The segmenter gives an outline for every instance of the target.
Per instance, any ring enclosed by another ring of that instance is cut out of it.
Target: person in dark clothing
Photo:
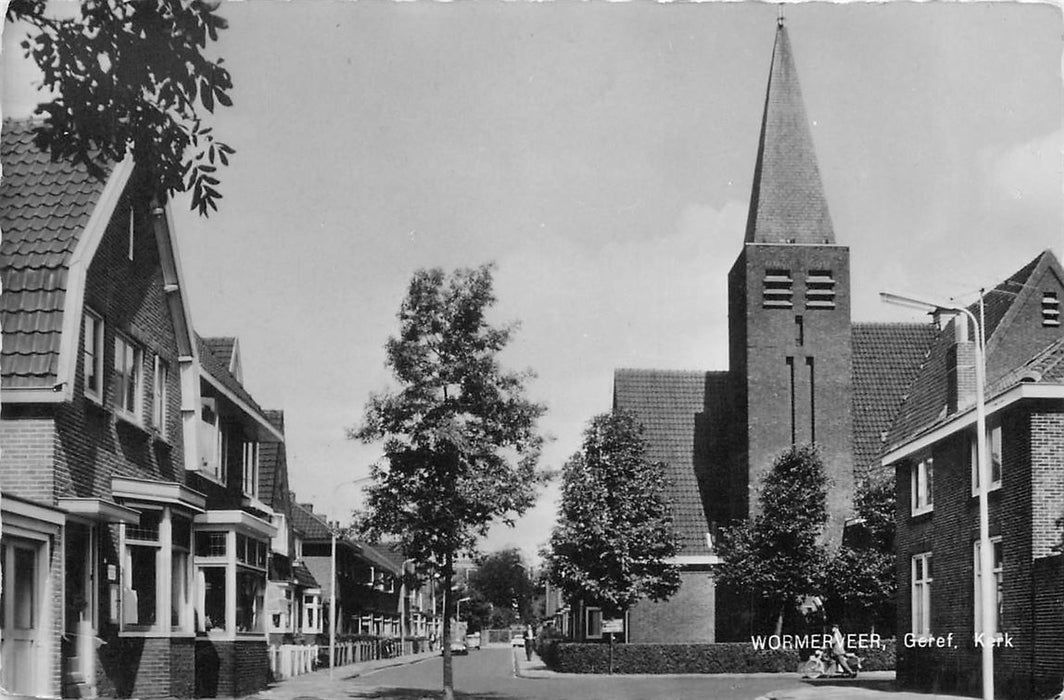
[[[531,661],[535,637],[533,628],[531,624],[527,624],[524,634],[524,644],[526,656],[526,660]]]

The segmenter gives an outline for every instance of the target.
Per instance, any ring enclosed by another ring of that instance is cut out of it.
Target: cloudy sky
[[[556,468],[578,448],[582,427],[592,415],[609,409],[614,368],[723,369],[727,367],[725,274],[740,250],[778,7],[759,3],[541,2],[248,1],[220,6],[230,25],[216,48],[234,76],[234,106],[215,117],[216,133],[238,151],[223,179],[222,211],[205,220],[188,213],[186,197],[174,202],[176,226],[195,324],[203,335],[237,335],[243,350],[245,383],[262,405],[286,411],[290,480],[301,499],[342,520],[358,502],[359,487],[342,483],[363,476],[380,449],[347,440],[370,392],[390,386],[382,349],[413,270],[497,263],[498,318],[523,324],[504,360],[539,373],[529,392],[550,407],[541,428],[555,438],[545,453],[545,466]],[[915,318],[879,303],[877,291],[886,289],[965,298],[1013,272],[1046,247],[1062,251],[1061,14],[1054,6],[1034,4],[787,4],[785,13],[837,239],[851,248],[855,320]],[[4,33],[3,115],[24,117],[34,105],[33,73],[18,56],[16,27]],[[547,537],[555,515],[556,487],[513,529],[496,529],[484,548],[514,545],[532,553]]]

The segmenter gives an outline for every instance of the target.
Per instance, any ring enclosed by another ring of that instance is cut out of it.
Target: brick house
[[[92,178],[82,168],[52,162],[33,145],[32,123],[6,121],[2,133],[3,180],[1,184],[3,242],[0,251],[4,292],[0,311],[3,327],[0,487],[3,491],[4,621],[0,685],[19,693],[46,695],[192,696],[194,636],[190,567],[191,519],[204,509],[204,497],[185,484],[186,450],[182,422],[181,382],[195,376],[195,348],[167,212],[152,199],[141,173],[129,159],[113,166],[103,181]]]
[[[0,307],[3,330],[0,484],[2,491],[3,625],[1,686],[18,693],[49,696],[180,697],[247,694],[261,687],[267,674],[263,600],[269,545],[275,531],[271,509],[257,498],[258,445],[283,439],[239,382],[239,352],[221,360],[193,331],[167,208],[153,199],[145,174],[129,159],[110,167],[103,181],[90,177],[84,169],[53,162],[33,145],[33,122],[4,122],[0,263],[4,292]]]
[[[756,491],[775,457],[794,444],[817,443],[833,484],[828,497],[828,539],[837,544],[852,510],[853,489],[876,465],[882,442],[935,334],[928,323],[852,323],[850,315],[850,249],[837,241],[821,180],[787,30],[779,23],[771,61],[745,237],[728,278],[729,369],[716,371],[617,369],[614,376],[613,408],[633,412],[644,426],[650,459],[667,463],[673,521],[681,540],[681,589],[668,602],[640,602],[628,613],[627,639],[634,642],[704,642],[742,640],[766,627],[755,604],[727,599],[715,586],[713,570],[720,564],[713,548],[717,525],[757,515]],[[592,602],[573,601],[563,626],[579,638],[601,639],[601,611]]]
[[[335,538],[336,634],[342,636],[398,637],[400,628],[399,598],[402,586],[401,567],[382,554],[374,547],[339,533]],[[293,525],[301,534],[300,558],[321,586],[324,634],[328,634],[331,617],[329,607],[333,594],[333,533],[339,529],[331,527],[325,519],[314,511],[312,504],[300,504],[293,501],[292,507]]]
[[[894,425],[882,461],[897,473],[898,636],[908,633],[911,643],[898,646],[898,679],[904,686],[929,690],[977,692],[980,687],[980,649],[974,641],[977,632],[1002,643],[995,651],[995,685],[1011,697],[1025,698],[1058,691],[1064,681],[1064,653],[1059,642],[1064,631],[1064,580],[1060,554],[1064,493],[1064,337],[1060,323],[1060,300],[1064,295],[1064,269],[1048,250],[985,296],[987,388],[987,443],[993,471],[989,494],[989,524],[995,576],[991,582],[998,600],[996,618],[984,625],[978,603],[982,583],[979,573],[978,474],[975,465],[975,342],[966,322],[951,321],[939,334]],[[919,646],[919,640],[947,638],[946,648]]]

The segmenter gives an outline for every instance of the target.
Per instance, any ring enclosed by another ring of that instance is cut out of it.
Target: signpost
[[[602,633],[609,633],[609,674],[613,674],[613,662],[615,638],[615,634],[624,632],[624,618],[612,618],[602,620]]]

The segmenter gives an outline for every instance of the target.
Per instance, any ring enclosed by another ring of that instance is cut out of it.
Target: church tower
[[[836,243],[787,32],[780,19],[776,33],[743,248],[729,274],[729,315],[730,369],[738,402],[732,439],[730,510],[735,518],[756,516],[758,487],[777,456],[793,444],[817,443],[832,483],[828,495],[829,537],[837,542],[845,519],[852,511],[853,481],[852,419],[852,365],[849,266],[849,249]]]

